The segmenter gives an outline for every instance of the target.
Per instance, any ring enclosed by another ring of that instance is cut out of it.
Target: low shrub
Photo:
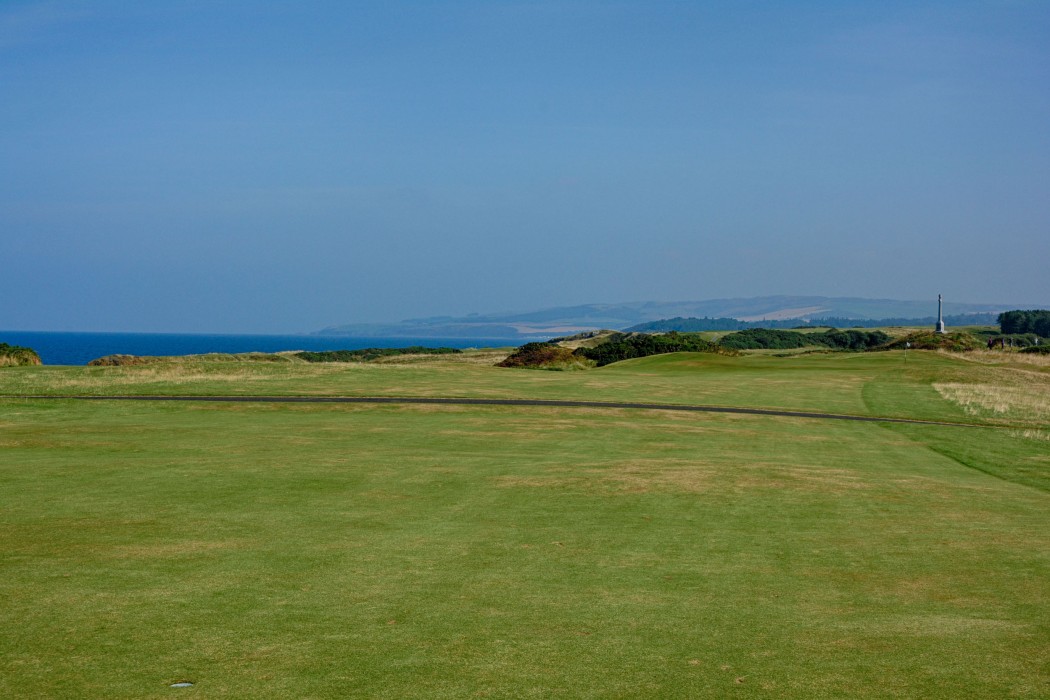
[[[42,364],[39,356],[36,351],[30,348],[19,346],[13,346],[6,343],[0,343],[0,366],[14,366],[37,365]]]
[[[818,337],[814,338],[821,344],[828,347],[846,350],[869,350],[883,345],[891,340],[891,336],[881,331],[853,330],[833,330],[822,333],[810,334]]]
[[[531,342],[520,347],[513,353],[496,366],[503,367],[554,369],[569,369],[582,368],[586,366],[572,350],[553,343],[541,342]]]
[[[979,338],[969,333],[961,332],[952,332],[940,334],[930,330],[916,332],[897,339],[883,346],[883,349],[905,349],[909,347],[913,349],[940,350],[946,350],[956,352],[964,352],[979,349],[986,347],[986,343]]]
[[[748,349],[795,349],[815,346],[843,350],[869,350],[880,346],[890,341],[890,336],[881,331],[871,331],[854,329],[846,330],[831,329],[823,332],[803,333],[795,331],[759,328],[732,333],[720,339],[719,344],[725,347],[741,350]]]
[[[594,361],[597,366],[603,366],[623,360],[676,352],[703,352],[723,354],[736,354],[718,345],[703,339],[696,335],[689,335],[672,332],[664,335],[632,334],[628,335],[614,336],[607,342],[592,348],[580,347],[574,351],[576,355]]]
[[[762,328],[756,328],[732,333],[724,336],[719,340],[719,344],[725,347],[741,350],[748,349],[789,349],[800,348],[817,344],[808,339],[809,334],[792,331]]]
[[[558,345],[556,341],[527,343],[497,365],[503,367],[535,367],[547,369],[579,369],[596,366],[600,367],[624,360],[674,352],[706,352],[726,355],[736,353],[694,335],[673,333],[654,335],[636,333],[613,334],[604,342],[593,347],[579,347],[574,350]]]

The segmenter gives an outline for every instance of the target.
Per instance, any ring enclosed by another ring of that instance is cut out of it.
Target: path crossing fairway
[[[449,365],[357,369],[300,376],[303,392],[434,393],[459,385],[461,393],[519,395],[597,395],[630,400],[650,388],[664,401],[716,396],[728,404],[774,396],[785,407],[827,409],[998,424],[985,430],[721,414],[514,406],[171,403],[0,400],[0,624],[0,663],[8,696],[23,697],[439,697],[1047,697],[1050,500],[1046,486],[1050,448],[1029,405],[998,412],[967,412],[933,388],[935,382],[988,381],[993,369],[932,356],[907,370],[830,358],[823,390],[812,386],[821,373],[801,357],[777,369],[761,363],[706,366],[698,355],[586,373],[511,372]],[[112,393],[175,386],[186,394],[248,389],[207,367],[185,384],[165,377],[47,369],[0,375],[0,394],[17,394],[30,384],[58,393],[76,382],[115,380]],[[244,383],[294,391],[296,378],[259,374]]]

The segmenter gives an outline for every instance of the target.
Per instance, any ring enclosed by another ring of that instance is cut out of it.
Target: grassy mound
[[[179,356],[139,356],[123,354],[113,354],[90,361],[87,366],[135,366],[140,365],[173,364],[202,361],[213,362],[297,362],[320,363],[345,362],[366,362],[384,358],[408,355],[437,355],[460,354],[461,350],[447,347],[435,348],[416,346],[401,348],[370,348],[354,350],[342,350],[314,352],[310,351],[287,351],[275,353],[250,352],[246,353],[213,353]]]
[[[624,360],[678,352],[702,352],[729,355],[736,354],[735,350],[725,348],[703,339],[697,334],[680,334],[675,332],[654,335],[639,333],[623,333],[603,331],[593,334],[585,334],[544,342],[529,343],[521,347],[497,366],[504,367],[530,367],[550,369],[579,369],[596,366],[600,367]]]
[[[624,360],[677,352],[700,352],[722,354],[734,354],[735,352],[703,339],[698,335],[673,333],[653,335],[637,333],[610,336],[606,342],[594,347],[579,347],[574,353],[593,361],[600,367]]]
[[[561,346],[553,343],[534,342],[525,344],[497,365],[501,367],[531,368],[560,370],[573,369],[582,369],[593,365],[575,353],[573,349]]]
[[[919,331],[899,338],[883,346],[886,349],[904,349],[908,347],[912,349],[937,350],[945,350],[955,352],[965,352],[983,348],[986,344],[972,334],[963,332],[952,332],[941,334],[930,331]]]
[[[606,329],[600,330],[588,331],[568,336],[553,338],[546,342],[575,350],[580,347],[595,347],[610,341],[612,339],[624,336],[624,332]]]
[[[419,346],[410,346],[403,348],[369,348],[354,350],[321,351],[317,352],[310,351],[296,352],[294,356],[308,362],[358,362],[369,361],[384,357],[388,357],[404,355],[441,355],[462,353],[457,348],[441,347],[436,348]]]
[[[5,366],[41,365],[42,363],[37,353],[33,350],[29,348],[18,346],[13,346],[6,343],[0,343],[0,367]]]
[[[87,363],[88,366],[127,366],[136,365],[157,364],[168,360],[169,358],[145,356],[138,356],[123,354],[114,354],[92,360]]]
[[[109,355],[89,361],[87,366],[117,366],[170,365],[201,361],[216,362],[292,362],[294,358],[287,353],[263,353],[254,352],[233,354],[223,353],[212,353],[196,355],[176,356],[139,356],[123,354],[117,354]]]

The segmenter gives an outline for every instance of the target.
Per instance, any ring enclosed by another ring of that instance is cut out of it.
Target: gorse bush
[[[26,347],[10,345],[6,343],[0,343],[0,366],[11,366],[34,365],[42,364],[38,354],[32,349]]]
[[[806,347],[818,344],[809,340],[809,335],[793,331],[758,328],[732,333],[720,339],[719,344],[725,347],[737,349],[789,349]]]
[[[849,330],[832,330],[816,334],[816,339],[819,343],[828,347],[847,350],[869,350],[885,344],[892,339],[889,335],[881,331],[867,331],[851,329]]]
[[[496,365],[502,367],[525,367],[555,369],[570,369],[583,366],[578,357],[572,350],[552,343],[538,342],[532,342],[521,346],[513,353]]]
[[[526,343],[497,365],[503,367],[536,367],[550,369],[581,369],[594,366],[603,366],[624,360],[674,352],[705,352],[723,354],[736,354],[732,351],[695,336],[672,333],[664,335],[632,334],[614,334],[605,342],[594,347],[579,347],[574,350],[562,346],[553,341]]]
[[[738,349],[793,349],[816,346],[844,350],[868,350],[882,345],[890,341],[890,336],[881,331],[849,330],[831,330],[823,332],[807,333],[761,328],[756,328],[730,334],[722,338],[718,343],[724,347]]]
[[[726,350],[714,343],[705,340],[697,336],[687,335],[672,332],[665,335],[631,334],[633,335],[614,336],[610,341],[592,348],[578,348],[574,354],[594,361],[599,367],[623,360],[676,352],[702,352],[727,354]]]
[[[803,333],[762,328],[745,330],[725,336],[719,343],[708,341],[695,334],[672,332],[665,334],[621,333],[611,335],[606,342],[590,347],[580,347],[572,351],[553,342],[527,343],[498,365],[505,367],[530,367],[567,368],[573,357],[589,361],[599,367],[625,360],[675,352],[697,352],[733,355],[744,349],[788,349],[816,346],[840,350],[869,350],[883,345],[890,341],[890,336],[881,331],[851,330],[832,330],[814,333]]]
[[[891,336],[881,331],[866,331],[850,329],[848,330],[833,330],[821,334],[823,342],[830,347],[840,347],[846,349],[873,349],[884,345],[892,340]]]
[[[930,330],[923,330],[897,339],[885,345],[883,349],[899,350],[908,348],[930,350],[944,350],[956,352],[962,352],[980,349],[986,347],[986,342],[971,333],[961,332],[952,332],[940,334]]]

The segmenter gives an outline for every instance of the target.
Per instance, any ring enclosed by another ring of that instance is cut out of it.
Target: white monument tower
[[[946,332],[942,312],[942,296],[940,293],[938,296],[938,320],[935,328],[935,332],[939,334],[945,334]]]

